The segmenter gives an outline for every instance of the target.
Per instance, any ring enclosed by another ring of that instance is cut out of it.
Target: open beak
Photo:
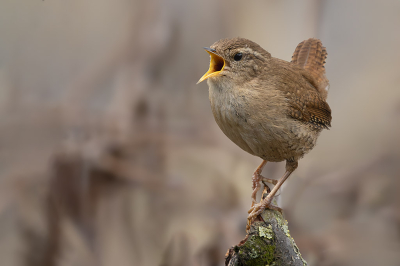
[[[204,48],[210,55],[210,65],[209,69],[200,79],[197,83],[198,84],[203,81],[211,77],[216,76],[223,70],[225,66],[225,62],[223,58],[220,56],[216,54],[216,50],[211,48],[204,47]]]

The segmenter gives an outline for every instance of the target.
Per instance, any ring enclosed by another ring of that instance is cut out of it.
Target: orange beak
[[[210,54],[210,65],[209,69],[200,79],[197,83],[198,84],[203,81],[211,77],[216,76],[224,69],[225,65],[225,60],[220,56],[216,54],[216,50],[214,49],[205,47],[204,49]]]

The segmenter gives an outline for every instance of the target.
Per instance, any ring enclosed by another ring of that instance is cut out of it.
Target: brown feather
[[[325,75],[325,64],[327,56],[326,48],[322,44],[320,40],[311,38],[302,42],[297,46],[293,55],[291,62],[305,69],[310,74],[311,78],[310,82],[315,85],[324,100],[326,100],[329,86],[329,82]]]
[[[292,93],[287,93],[286,96],[289,101],[289,116],[298,120],[303,121],[308,123],[315,128],[318,129],[326,128],[327,130],[331,125],[331,110],[329,106],[322,98],[317,91],[313,90],[301,90],[301,96],[299,95],[298,90],[293,90]]]

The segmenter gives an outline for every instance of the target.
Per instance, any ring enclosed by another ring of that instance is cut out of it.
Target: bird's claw
[[[282,209],[278,207],[273,205],[266,200],[264,200],[259,203],[252,206],[248,211],[249,214],[247,220],[247,224],[246,228],[247,232],[249,230],[251,225],[257,216],[261,214],[265,209],[269,209],[278,211],[282,214],[283,214],[283,210]]]

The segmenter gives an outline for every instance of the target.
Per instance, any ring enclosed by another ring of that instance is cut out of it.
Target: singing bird
[[[291,62],[272,57],[270,53],[254,42],[243,38],[221,39],[208,48],[203,48],[211,55],[209,70],[200,78],[199,83],[207,79],[209,90],[209,98],[215,121],[226,136],[243,150],[253,155],[260,157],[263,161],[253,174],[253,185],[252,202],[248,218],[248,229],[254,218],[266,208],[279,209],[271,204],[273,197],[284,182],[298,166],[298,160],[313,148],[321,131],[331,126],[331,110],[326,100],[329,86],[329,82],[325,75],[325,62],[327,53],[320,40],[311,38],[300,43],[295,50]],[[267,161],[274,162],[286,161],[286,172],[278,181],[264,177],[260,174]],[[256,195],[261,186],[260,181],[265,181],[275,185],[267,197],[257,204]]]

